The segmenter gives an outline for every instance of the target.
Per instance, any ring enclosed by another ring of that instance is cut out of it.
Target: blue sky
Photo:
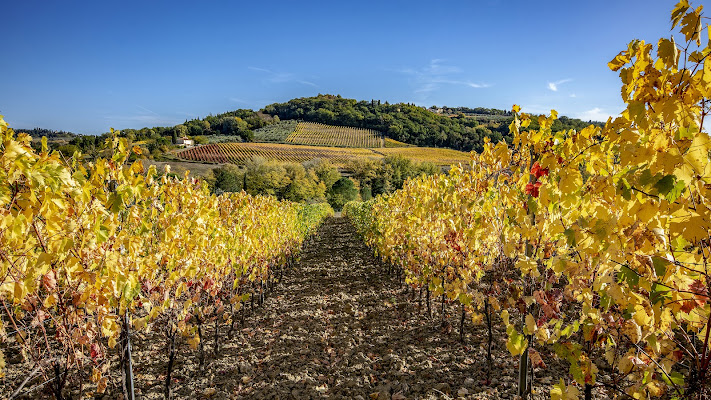
[[[423,105],[509,108],[516,102],[527,112],[542,113],[554,108],[565,115],[586,119],[601,119],[621,112],[618,75],[608,70],[606,64],[634,38],[654,41],[670,35],[669,13],[676,1],[643,0],[591,1],[357,1],[182,2],[178,1],[62,2],[10,1],[3,5],[2,65],[0,69],[0,112],[14,128],[41,127],[93,135],[114,129],[174,125],[189,119],[241,108],[258,109],[270,103],[325,93],[366,100],[375,99]]]

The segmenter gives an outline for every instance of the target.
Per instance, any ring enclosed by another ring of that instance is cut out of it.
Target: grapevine
[[[446,176],[419,178],[408,182],[402,190],[366,203],[349,204],[343,209],[370,245],[388,263],[404,270],[407,283],[463,305],[473,321],[489,320],[489,307],[500,310],[500,316],[507,328],[507,349],[520,359],[519,396],[530,394],[529,364],[542,365],[541,352],[554,353],[569,363],[570,380],[562,380],[550,390],[553,399],[592,398],[593,391],[605,391],[610,398],[623,393],[632,397],[708,398],[711,393],[711,344],[708,325],[711,320],[711,214],[711,142],[704,123],[711,106],[711,44],[701,45],[710,28],[702,26],[702,7],[693,8],[683,0],[672,10],[672,25],[687,42],[679,46],[673,39],[660,39],[655,46],[636,39],[608,64],[611,69],[620,73],[625,111],[604,126],[552,133],[551,127],[558,113],[537,117],[540,130],[527,129],[534,117],[513,106],[512,144],[486,142],[482,154],[472,154],[471,170],[455,166]],[[507,276],[502,266],[513,268],[514,276]]]
[[[236,311],[255,294],[263,297],[264,287],[273,283],[277,272],[294,257],[302,243],[324,216],[332,212],[327,205],[305,205],[239,193],[212,195],[205,184],[186,175],[180,179],[161,174],[154,167],[144,170],[141,163],[126,164],[130,152],[125,141],[115,136],[106,143],[113,152],[111,159],[99,159],[88,165],[81,164],[79,154],[67,162],[46,148],[46,138],[39,154],[31,149],[29,135],[16,135],[0,117],[0,300],[2,308],[0,340],[17,345],[32,370],[52,381],[54,396],[61,400],[66,383],[90,380],[98,393],[104,392],[110,383],[109,348],[126,347],[130,331],[165,331],[169,341],[182,336],[203,358],[201,329],[205,323],[230,325]],[[130,398],[130,378],[123,376],[124,393]],[[5,357],[0,352],[0,375],[5,375]],[[165,394],[170,397],[170,370]]]

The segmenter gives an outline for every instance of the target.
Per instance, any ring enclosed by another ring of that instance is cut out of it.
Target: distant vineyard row
[[[378,157],[372,151],[365,149],[347,149],[310,146],[309,147],[292,145],[261,143],[219,143],[191,148],[178,153],[179,158],[192,161],[215,163],[224,163],[243,164],[255,157],[260,157],[288,162],[302,162],[317,158],[327,159],[336,165],[343,165],[350,160],[362,157]]]
[[[356,148],[376,148],[383,147],[382,133],[373,130],[356,128],[341,126],[335,126],[309,122],[299,122],[296,126],[295,130],[286,138],[286,142],[292,144],[319,146],[347,147]]]
[[[188,149],[178,152],[177,156],[184,160],[209,163],[224,163],[243,164],[255,157],[282,161],[299,163],[317,158],[326,159],[337,166],[344,166],[349,161],[361,158],[379,159],[389,155],[400,155],[420,162],[427,161],[441,166],[462,163],[467,163],[470,159],[469,154],[449,149],[408,147],[371,149],[326,147],[263,143],[221,143],[206,145]]]
[[[390,138],[382,138],[381,133],[373,130],[339,126],[335,126],[309,122],[300,122],[293,120],[287,120],[268,125],[254,131],[254,141],[261,143],[285,143],[316,146],[361,148],[371,148],[416,147]],[[231,142],[231,140],[217,140],[210,143],[224,143]]]

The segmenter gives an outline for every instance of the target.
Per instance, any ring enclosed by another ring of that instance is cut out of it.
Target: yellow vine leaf
[[[555,384],[552,388],[550,392],[551,398],[553,400],[574,400],[579,398],[579,390],[575,386],[569,385],[571,386],[566,385],[562,378],[561,378],[558,384]]]

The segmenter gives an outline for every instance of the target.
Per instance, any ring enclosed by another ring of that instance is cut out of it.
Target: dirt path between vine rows
[[[299,260],[260,307],[249,313],[244,324],[231,341],[223,338],[223,347],[217,359],[208,359],[206,372],[197,372],[195,353],[182,344],[174,384],[176,398],[208,398],[281,399],[338,398],[359,399],[514,398],[516,391],[516,361],[504,348],[505,333],[497,323],[496,331],[494,380],[486,386],[485,328],[467,323],[464,344],[459,341],[458,308],[449,306],[449,324],[442,324],[438,310],[430,320],[395,278],[388,275],[345,218],[329,218],[305,245]],[[161,366],[165,364],[163,351],[151,351],[155,358],[156,365],[137,366],[137,385],[139,398],[162,398]],[[539,386],[535,398],[548,398],[548,389]],[[539,378],[538,384],[551,384],[551,378]],[[211,336],[207,335],[206,347],[211,348]],[[433,308],[439,310],[439,302],[433,302]],[[135,356],[145,359],[149,354]]]

